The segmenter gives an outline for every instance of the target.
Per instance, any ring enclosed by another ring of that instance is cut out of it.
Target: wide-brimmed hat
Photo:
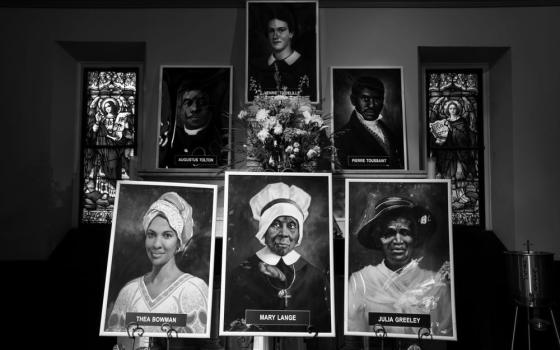
[[[432,214],[428,210],[421,206],[417,205],[412,201],[406,198],[397,196],[391,196],[383,198],[375,203],[375,198],[371,194],[368,198],[368,203],[362,215],[360,223],[355,233],[360,243],[367,248],[378,249],[381,247],[379,238],[384,228],[382,225],[388,219],[400,217],[405,217],[414,223],[415,244],[419,244],[425,240],[433,234],[435,229],[435,220]]]

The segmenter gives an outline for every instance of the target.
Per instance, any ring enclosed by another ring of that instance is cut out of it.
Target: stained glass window
[[[88,69],[84,69],[84,91],[82,125],[81,215],[81,224],[111,224],[117,180],[129,178],[129,172],[130,160],[136,150],[137,92],[138,69]]]
[[[426,70],[427,103],[428,153],[431,158],[435,160],[436,178],[451,179],[452,191],[452,221],[454,225],[475,226],[482,226],[484,222],[484,191],[483,170],[484,158],[482,100],[482,70]]]

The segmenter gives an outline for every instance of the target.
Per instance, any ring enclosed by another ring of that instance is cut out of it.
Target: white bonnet
[[[296,245],[300,245],[303,235],[303,224],[308,216],[308,209],[310,205],[311,196],[300,188],[294,185],[289,186],[284,183],[273,183],[266,186],[259,192],[251,198],[249,203],[255,220],[259,221],[259,229],[255,237],[265,246],[264,235],[273,221],[280,216],[289,216],[293,217],[298,221],[299,231],[299,239]]]

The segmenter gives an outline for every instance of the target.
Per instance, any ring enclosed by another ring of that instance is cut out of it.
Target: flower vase
[[[246,159],[246,167],[248,171],[255,172],[262,172],[263,170],[263,168],[261,164],[256,158],[251,156],[247,156]]]

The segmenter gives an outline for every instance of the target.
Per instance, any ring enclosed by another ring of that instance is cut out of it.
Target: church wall
[[[138,169],[153,169],[157,139],[159,67],[164,64],[213,65],[234,65],[233,114],[237,114],[243,100],[245,37],[245,10],[240,8],[216,9],[5,9],[0,10],[0,26],[2,49],[0,57],[3,134],[1,140],[4,151],[0,224],[2,228],[0,260],[45,260],[68,230],[76,226],[79,186],[79,157],[80,69],[79,62],[115,57],[120,61],[140,61],[142,77]],[[560,147],[560,120],[556,101],[557,83],[560,79],[560,50],[557,35],[560,31],[560,7],[537,7],[533,8],[408,9],[404,8],[320,8],[320,74],[323,112],[330,113],[330,66],[403,66],[409,165],[410,170],[423,170],[425,153],[422,115],[419,47],[508,47],[503,55],[481,62],[488,66],[490,87],[489,92],[491,193],[490,226],[509,249],[523,249],[522,244],[530,238],[535,248],[560,254],[560,222],[557,151]],[[74,52],[58,42],[86,43],[99,42],[143,43],[145,50],[142,55],[128,56],[122,52],[98,52],[87,45]]]

